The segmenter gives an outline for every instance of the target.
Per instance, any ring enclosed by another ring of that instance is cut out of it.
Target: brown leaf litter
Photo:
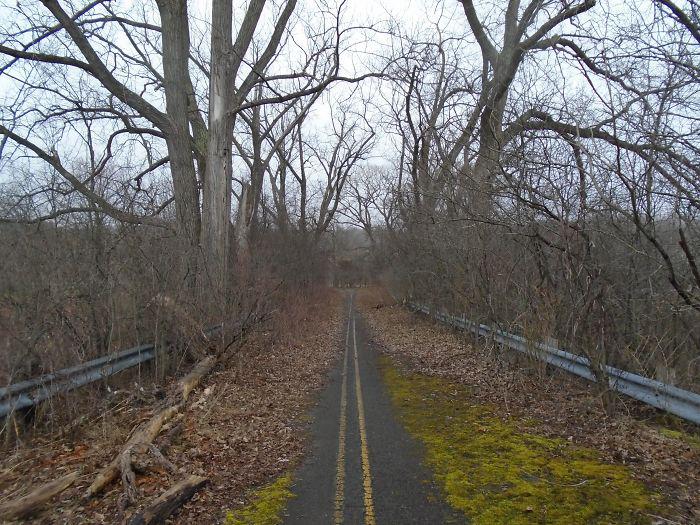
[[[325,381],[329,369],[339,356],[342,313],[340,296],[334,291],[304,305],[295,305],[291,314],[295,318],[282,320],[274,326],[264,326],[249,336],[228,367],[214,371],[190,397],[183,417],[164,428],[155,443],[180,471],[174,474],[148,460],[136,467],[140,504],[146,504],[188,473],[209,477],[209,483],[168,522],[190,524],[219,522],[225,517],[225,511],[245,503],[248,490],[294,467],[303,453],[307,439],[307,414],[316,392]],[[131,507],[122,512],[119,505],[123,490],[119,483],[112,484],[103,495],[85,501],[82,496],[98,471],[114,457],[134,427],[152,415],[153,407],[125,403],[115,410],[95,415],[82,427],[76,437],[57,439],[46,436],[34,438],[0,460],[0,503],[19,497],[34,487],[78,469],[82,472],[78,481],[30,522],[43,524],[64,523],[77,524],[122,523],[138,509]]]

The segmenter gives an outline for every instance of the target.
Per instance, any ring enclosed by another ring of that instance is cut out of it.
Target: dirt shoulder
[[[473,402],[494,406],[500,417],[522,425],[523,430],[554,438],[561,438],[572,444],[595,449],[606,462],[626,465],[634,476],[651,490],[663,496],[663,515],[673,520],[659,518],[659,523],[700,523],[700,446],[694,441],[697,437],[656,424],[659,414],[631,400],[623,400],[622,414],[613,418],[606,418],[589,384],[573,376],[536,365],[518,362],[499,354],[499,350],[475,343],[473,338],[395,304],[389,296],[379,289],[366,289],[359,292],[357,304],[370,325],[375,344],[398,361],[407,371],[445,378],[466,385]]]
[[[215,370],[190,397],[182,421],[161,433],[155,443],[179,470],[175,475],[146,461],[137,477],[141,504],[149,501],[187,473],[208,477],[208,484],[173,517],[172,523],[216,523],[224,520],[226,511],[246,503],[250,489],[266,482],[296,466],[303,452],[307,439],[307,413],[317,391],[325,382],[329,368],[340,354],[337,343],[342,323],[341,296],[333,291],[313,303],[297,309],[292,316],[274,327],[262,327],[251,335],[227,367]],[[34,523],[122,523],[135,512],[134,506],[121,511],[119,503],[123,492],[120,481],[110,485],[105,493],[87,501],[81,498],[98,471],[114,457],[134,427],[151,416],[154,408],[131,398],[84,424],[75,437],[62,439],[37,437],[0,459],[0,504],[25,494],[32,488],[76,470],[80,473],[79,480],[30,521]]]

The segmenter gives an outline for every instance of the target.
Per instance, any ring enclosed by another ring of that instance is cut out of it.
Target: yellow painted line
[[[348,326],[346,336],[343,368],[342,375],[340,410],[339,440],[337,460],[336,481],[336,488],[334,512],[334,524],[339,525],[343,524],[344,514],[345,469],[346,418],[347,406],[347,377],[350,324],[350,316],[348,316]],[[352,306],[352,296],[351,298],[351,308]]]
[[[363,475],[364,510],[365,508],[364,521],[365,525],[376,525],[372,491],[372,486],[370,465],[369,458],[369,450],[367,437],[360,374],[356,340],[355,320],[353,315],[352,321],[353,325],[353,335],[354,357],[356,391],[361,447],[361,459]]]

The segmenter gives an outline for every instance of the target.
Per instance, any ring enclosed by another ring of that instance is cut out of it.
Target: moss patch
[[[466,514],[472,524],[611,524],[650,524],[647,513],[654,509],[655,499],[641,483],[633,479],[627,467],[603,463],[595,451],[572,446],[565,440],[545,437],[520,429],[513,420],[502,421],[494,407],[471,404],[468,389],[443,379],[416,374],[401,374],[385,356],[382,360],[383,374],[393,401],[407,430],[425,445],[427,464],[433,471],[450,505]]]
[[[228,511],[226,515],[225,525],[276,525],[281,524],[283,519],[282,513],[286,506],[287,501],[295,496],[290,489],[292,482],[292,478],[290,474],[286,474],[276,479],[275,481],[256,490],[250,503],[244,507],[235,511]]]
[[[666,428],[663,428],[658,431],[663,435],[670,438],[677,439],[695,448],[700,449],[700,436],[691,434],[678,430],[674,430]]]

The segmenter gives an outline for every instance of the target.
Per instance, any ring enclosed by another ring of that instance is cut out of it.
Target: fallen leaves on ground
[[[160,494],[187,473],[208,477],[209,485],[196,494],[169,522],[188,524],[218,523],[224,519],[226,511],[244,505],[251,489],[294,467],[302,456],[307,439],[307,414],[316,392],[325,381],[329,369],[339,356],[342,318],[341,297],[336,293],[329,293],[292,314],[295,318],[282,320],[287,329],[281,331],[275,326],[262,327],[250,336],[229,364],[213,372],[191,396],[183,417],[163,430],[155,443],[180,471],[173,474],[148,462],[142,463],[137,480],[141,506]],[[32,523],[63,523],[78,524],[121,523],[138,509],[131,507],[124,512],[118,511],[122,492],[121,482],[110,485],[104,494],[87,501],[81,498],[98,471],[115,456],[134,427],[152,415],[152,408],[137,403],[95,416],[74,438],[55,439],[36,437],[0,459],[0,503],[19,497],[35,486],[57,478],[77,468],[81,469],[80,480],[58,497],[52,505],[33,518]]]

